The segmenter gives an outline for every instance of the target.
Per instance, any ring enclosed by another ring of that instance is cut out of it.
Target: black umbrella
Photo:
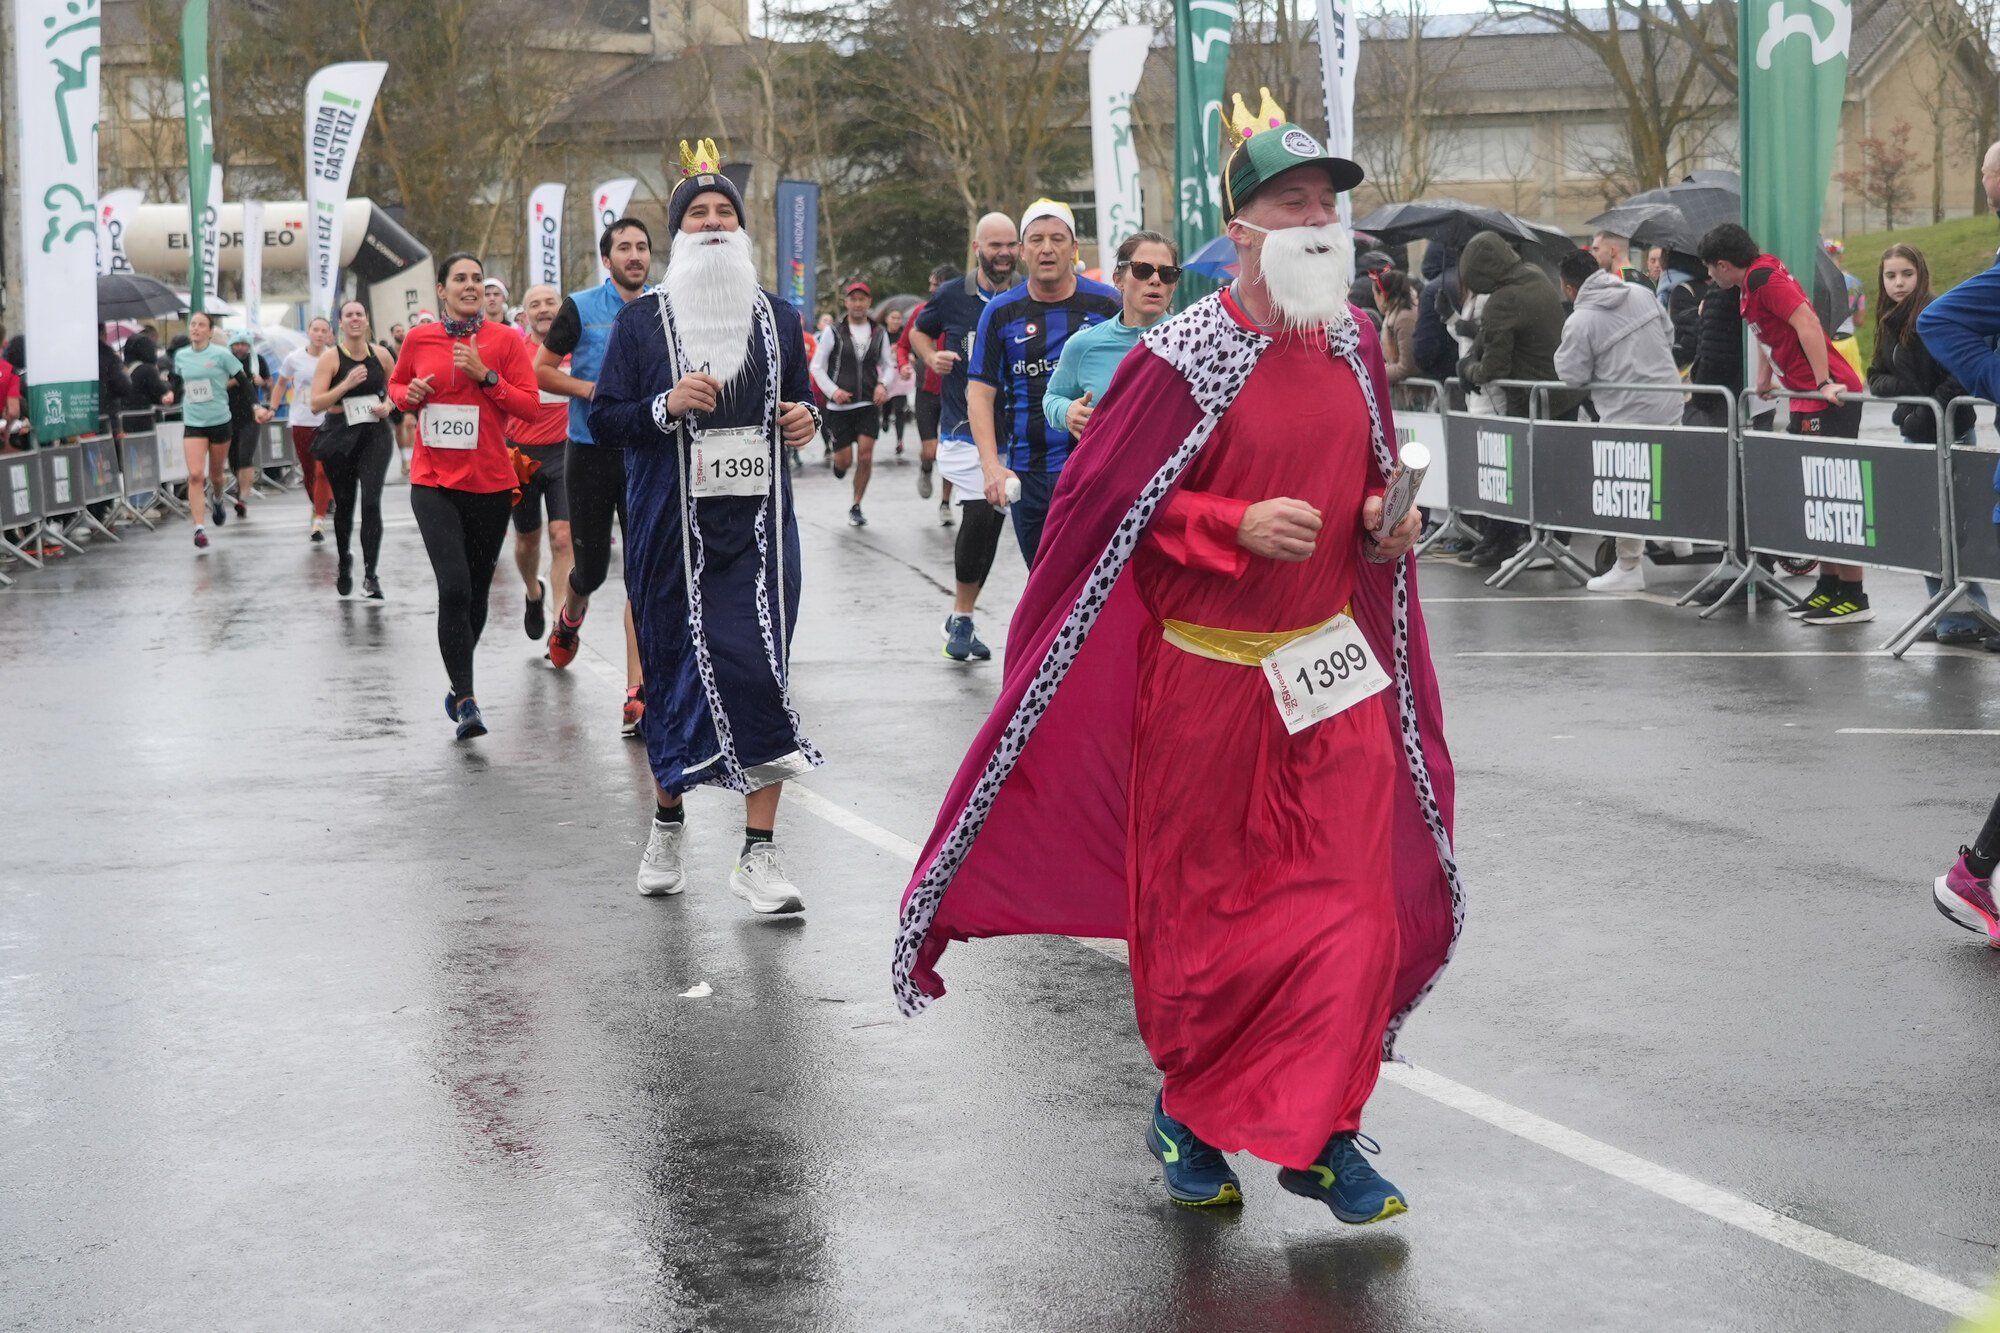
[[[1494,231],[1511,241],[1526,256],[1552,266],[1578,247],[1572,238],[1551,228],[1525,220],[1513,214],[1451,198],[1383,205],[1356,222],[1357,229],[1373,234],[1380,244],[1398,244],[1422,238],[1461,251],[1471,237],[1483,231]]]
[[[1701,237],[1716,225],[1743,222],[1740,180],[1733,171],[1699,171],[1680,184],[1640,193],[1591,220],[1587,225],[1629,237],[1638,246],[1660,245],[1691,258],[1697,254]],[[1817,254],[1812,286],[1812,303],[1824,327],[1830,334],[1849,318],[1846,281],[1838,265],[1822,246]]]
[[[133,273],[101,275],[97,279],[97,322],[104,323],[125,319],[168,318],[178,316],[186,310],[185,305],[168,286],[158,280]]]

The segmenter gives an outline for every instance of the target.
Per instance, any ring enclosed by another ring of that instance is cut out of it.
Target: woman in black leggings
[[[356,505],[359,500],[364,596],[380,600],[383,595],[377,572],[382,533],[381,496],[394,440],[386,418],[392,410],[386,391],[392,363],[385,349],[369,343],[369,316],[361,301],[349,301],[340,308],[340,341],[322,355],[315,369],[310,408],[326,417],[311,448],[327,477],[333,495],[333,516],[338,557],[336,593],[345,598],[352,590],[351,541]]]
[[[411,504],[438,584],[438,643],[451,684],[444,705],[462,740],[488,731],[473,693],[473,652],[485,623],[489,590],[519,484],[504,430],[509,416],[525,417],[540,409],[539,392],[524,340],[513,330],[482,318],[483,265],[471,254],[455,253],[438,264],[437,289],[443,319],[411,329],[389,379],[388,394],[394,406],[419,418],[411,475]]]

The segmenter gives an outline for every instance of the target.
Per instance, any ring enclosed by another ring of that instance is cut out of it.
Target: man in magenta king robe
[[[1251,118],[1238,98],[1222,201],[1241,267],[1236,283],[1147,332],[1119,368],[1056,490],[1038,563],[1011,624],[1001,698],[962,766],[904,898],[893,978],[904,1010],[914,1014],[945,991],[936,967],[949,941],[1037,932],[1127,939],[1138,1027],[1163,1082],[1145,1135],[1171,1198],[1190,1207],[1241,1204],[1242,1186],[1223,1153],[1245,1151],[1279,1165],[1279,1185],[1359,1225],[1405,1212],[1408,1199],[1366,1160],[1360,1117],[1403,1021],[1439,976],[1457,939],[1464,904],[1451,842],[1453,778],[1409,551],[1419,529],[1415,512],[1382,531],[1383,490],[1397,462],[1382,355],[1371,324],[1346,303],[1354,246],[1337,210],[1363,174],[1275,110]]]

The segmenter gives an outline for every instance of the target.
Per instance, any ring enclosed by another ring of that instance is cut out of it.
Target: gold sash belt
[[[1205,627],[1182,621],[1168,620],[1162,622],[1163,636],[1168,643],[1194,655],[1219,661],[1256,667],[1268,656],[1296,640],[1318,631],[1331,623],[1331,619],[1294,630],[1270,632],[1243,631]]]

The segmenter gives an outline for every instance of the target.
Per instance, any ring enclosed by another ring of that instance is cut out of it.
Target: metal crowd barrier
[[[1948,447],[1895,440],[1745,431],[1738,436],[1744,477],[1746,539],[1751,552],[1918,573],[1952,584],[1953,539],[1948,519]],[[1942,612],[1933,610],[1947,594],[1942,592],[1881,646],[1898,658]],[[1844,401],[1929,407],[1934,415],[1947,410],[1935,400],[1923,397],[1881,397],[1844,394]],[[1780,390],[1764,396],[1778,402],[1819,396]]]

